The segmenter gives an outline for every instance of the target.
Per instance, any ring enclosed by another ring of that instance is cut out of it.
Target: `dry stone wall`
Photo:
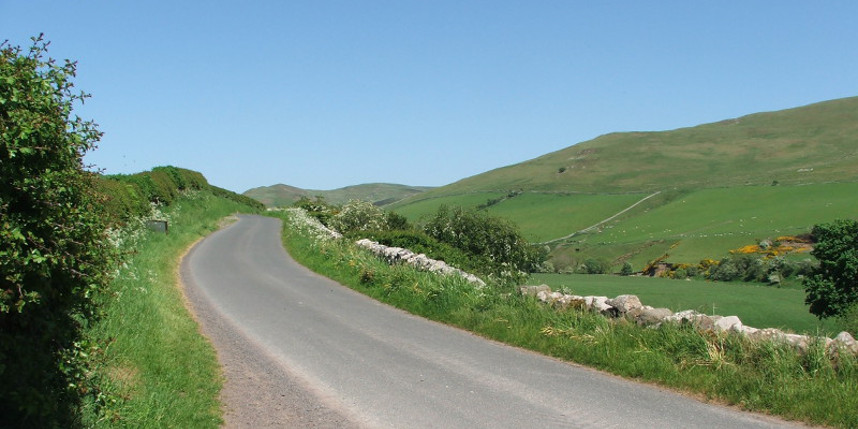
[[[403,263],[422,270],[444,275],[456,275],[464,278],[468,281],[480,287],[485,287],[485,282],[476,276],[454,267],[447,264],[443,261],[432,259],[423,254],[417,254],[410,250],[403,248],[386,246],[368,239],[361,239],[356,242],[357,246],[365,248],[369,250],[377,256],[385,260],[390,264],[399,263]]]
[[[833,339],[825,337],[814,337],[789,333],[773,328],[760,329],[744,325],[737,316],[706,315],[693,310],[686,310],[675,313],[666,308],[654,308],[643,304],[636,295],[621,295],[614,298],[603,296],[581,296],[552,292],[548,285],[524,286],[520,288],[521,294],[535,297],[540,301],[562,310],[571,309],[596,312],[610,318],[624,318],[642,326],[657,327],[664,323],[689,323],[700,331],[743,335],[754,341],[771,341],[790,345],[801,353],[806,352],[811,345],[819,341],[823,342],[827,350],[834,352],[843,350],[858,354],[858,342],[847,332],[842,332]]]

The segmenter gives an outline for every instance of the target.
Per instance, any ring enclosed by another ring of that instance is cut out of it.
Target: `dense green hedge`
[[[105,237],[105,223],[97,193],[93,192],[92,174],[85,171],[81,157],[99,141],[101,134],[93,122],[80,119],[72,114],[73,106],[87,96],[73,89],[76,65],[72,62],[59,63],[44,57],[48,43],[37,37],[27,50],[0,42],[0,202],[0,427],[44,428],[73,427],[82,389],[79,383],[85,377],[85,367],[80,358],[85,349],[79,331],[96,312],[91,297],[105,286],[114,267],[112,253]]]
[[[171,166],[154,167],[151,171],[127,175],[113,175],[96,177],[97,187],[104,196],[104,203],[112,223],[119,223],[150,213],[150,203],[169,205],[175,201],[182,191],[189,190],[207,190],[218,196],[249,206],[257,210],[263,210],[264,204],[250,198],[209,184],[204,176],[199,172]]]
[[[216,196],[228,199],[251,207],[257,210],[264,210],[265,208],[264,204],[252,198],[221,188],[217,187],[213,185],[209,185],[209,190]]]

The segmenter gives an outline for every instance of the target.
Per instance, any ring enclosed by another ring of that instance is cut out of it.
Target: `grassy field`
[[[88,330],[86,337],[101,347],[93,354],[93,370],[90,376],[103,392],[96,399],[101,407],[91,402],[83,409],[84,427],[187,428],[215,428],[221,425],[221,412],[218,397],[221,385],[219,369],[213,348],[200,334],[197,325],[184,305],[182,294],[177,284],[177,269],[180,257],[190,244],[217,229],[219,221],[225,216],[236,211],[250,211],[247,207],[201,191],[182,198],[163,212],[170,222],[169,235],[140,229],[137,233],[122,236],[131,255],[108,290],[101,299],[102,319]]]
[[[816,334],[820,332],[834,337],[839,331],[839,327],[834,320],[820,321],[808,312],[808,307],[804,304],[805,292],[799,289],[780,288],[739,282],[714,282],[698,280],[678,280],[646,277],[601,275],[533,274],[529,284],[547,284],[554,290],[564,290],[576,295],[599,295],[613,297],[623,294],[633,294],[638,296],[644,304],[656,307],[665,307],[675,311],[691,309],[707,314],[736,315],[747,325],[759,328],[773,327],[800,333]]]
[[[623,210],[647,195],[643,194],[625,194],[609,195],[523,193],[514,197],[506,199],[488,207],[487,211],[493,215],[510,219],[518,225],[527,239],[533,242],[540,242],[558,238],[591,226]],[[413,221],[417,221],[434,213],[440,205],[455,206],[472,209],[491,200],[506,195],[501,193],[476,193],[419,201],[400,208],[392,209]]]
[[[527,239],[533,242],[541,242],[562,237],[591,226],[625,209],[647,195],[640,194],[598,195],[577,194],[567,195],[525,193],[519,196],[502,202],[489,208],[489,213],[512,220],[519,226]]]
[[[414,223],[435,213],[440,206],[445,205],[449,207],[453,207],[474,208],[488,200],[498,198],[506,194],[499,192],[482,192],[478,193],[464,194],[434,199],[424,199],[418,200],[403,206],[396,204],[391,205],[389,209],[404,216]]]
[[[561,267],[595,257],[613,262],[618,270],[622,260],[628,260],[636,270],[667,253],[669,262],[696,263],[705,258],[719,259],[728,255],[730,250],[781,236],[807,233],[816,224],[840,218],[858,216],[858,183],[827,183],[796,186],[750,186],[702,189],[691,191],[671,191],[646,202],[593,231],[553,245],[555,265]],[[526,192],[488,207],[488,213],[512,220],[519,226],[524,236],[532,242],[539,242],[564,236],[591,226],[623,210],[643,198],[647,194],[563,194]],[[504,195],[500,193],[475,193],[423,200],[394,209],[413,221],[432,214],[442,204],[472,208]]]
[[[608,224],[599,231],[574,238],[576,248],[584,249],[579,259],[597,253],[610,256],[610,260],[629,253],[629,249],[650,249],[650,253],[632,254],[629,259],[638,269],[654,258],[668,253],[670,262],[696,263],[705,258],[718,259],[729,254],[729,250],[781,236],[808,233],[815,223],[828,222],[837,218],[858,217],[858,183],[831,183],[800,186],[754,186],[730,188],[703,189],[687,193],[664,205],[634,214]]]
[[[578,237],[554,250],[555,267],[562,268],[595,256],[614,262],[617,268],[626,260],[638,269],[669,252],[669,262],[695,263],[704,258],[719,259],[735,248],[782,235],[807,233],[814,224],[858,215],[858,151],[853,140],[858,131],[858,96],[774,112],[759,113],[708,124],[668,131],[613,133],[523,162],[476,175],[404,200],[390,207],[413,220],[435,211],[440,204],[472,207],[515,190],[523,194],[490,207],[488,211],[517,222],[526,238],[538,242],[563,237],[615,214],[644,196],[659,190],[660,196],[636,208],[596,232]]]

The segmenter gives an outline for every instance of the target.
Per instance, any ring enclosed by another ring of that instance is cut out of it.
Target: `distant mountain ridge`
[[[288,206],[303,197],[312,198],[318,196],[322,197],[331,204],[342,204],[353,199],[373,202],[375,204],[381,206],[396,202],[408,197],[433,189],[432,187],[412,186],[398,184],[380,183],[372,183],[344,187],[332,190],[315,190],[303,189],[283,184],[253,188],[247,191],[243,195],[253,198],[270,207]]]

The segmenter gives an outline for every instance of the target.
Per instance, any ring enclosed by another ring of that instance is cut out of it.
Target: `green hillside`
[[[254,188],[247,191],[243,195],[256,199],[269,207],[288,206],[302,197],[313,197],[320,196],[332,204],[342,204],[350,200],[355,199],[372,202],[378,205],[386,205],[423,192],[433,188],[427,187],[380,183],[372,183],[345,187],[333,190],[307,190],[281,184],[271,186]]]
[[[760,113],[715,123],[669,131],[608,134],[525,162],[493,170],[403,200],[389,207],[415,221],[442,204],[484,209],[515,221],[530,240],[550,243],[556,268],[574,266],[587,258],[601,258],[617,266],[629,260],[637,270],[652,260],[666,256],[669,262],[695,263],[704,258],[721,258],[732,249],[783,235],[806,233],[816,223],[858,215],[858,115],[858,96],[775,112]]]
[[[782,184],[818,183],[832,181],[858,181],[858,96],[781,111],[755,114],[700,126],[660,132],[633,132],[609,134],[521,163],[489,171],[425,193],[418,199],[466,193],[514,190],[585,193],[646,192],[676,187],[685,188],[719,187],[754,184],[767,185],[775,181]]]

